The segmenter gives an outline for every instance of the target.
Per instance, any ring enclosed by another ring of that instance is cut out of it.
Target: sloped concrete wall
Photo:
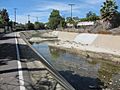
[[[67,32],[55,31],[53,31],[52,34],[58,36],[59,39],[63,41],[73,41],[76,36],[80,34],[79,33]]]
[[[120,36],[106,35],[98,35],[98,36],[92,44],[92,46],[95,46],[108,49],[120,51]]]
[[[55,31],[52,33],[55,34],[57,36],[58,36],[59,39],[63,41],[73,41],[77,43],[86,44],[84,45],[88,44],[87,45],[96,47],[103,48],[115,51],[118,50],[116,51],[120,51],[120,36],[111,35],[97,34],[82,33],[67,32]]]
[[[75,42],[78,43],[85,44],[89,45],[93,43],[96,38],[98,37],[98,34],[93,34],[84,33],[77,35],[74,39]]]

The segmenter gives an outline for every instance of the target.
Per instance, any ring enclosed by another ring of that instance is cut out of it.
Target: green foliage
[[[8,13],[6,9],[2,9],[1,11],[0,9],[0,27],[5,27],[3,26],[8,25],[9,21],[9,17]]]
[[[99,16],[98,16],[94,13],[91,11],[89,11],[86,15],[86,19],[87,17],[89,21],[95,21],[100,19]]]
[[[96,16],[96,14],[91,11],[90,11],[86,14],[86,18],[88,18],[92,16]]]
[[[68,23],[74,24],[72,23],[77,22],[81,19],[79,17],[75,17],[71,18],[72,17],[67,17],[66,20],[67,24]]]
[[[120,15],[118,11],[117,12],[118,6],[116,4],[115,0],[106,0],[103,4],[102,8],[100,10],[101,14],[101,18],[102,18],[104,22],[109,22],[109,24],[111,25],[111,29],[112,28],[116,27],[120,24],[119,22],[120,18]],[[118,19],[119,19],[119,20],[118,21]],[[118,24],[118,23],[119,23],[119,24]]]
[[[116,15],[116,18],[115,16],[114,21],[116,21],[114,26],[116,26],[114,27],[120,26],[120,13],[119,11]]]
[[[27,30],[33,30],[34,28],[34,24],[32,23],[30,23],[30,20],[25,26]]]
[[[61,27],[65,28],[66,26],[65,18],[61,18],[60,24],[60,28]]]
[[[95,21],[100,19],[99,16],[90,16],[92,17],[85,18],[81,18],[80,21]]]
[[[57,10],[53,10],[50,15],[48,24],[47,24],[50,29],[54,29],[58,28],[58,26],[66,27],[64,26],[65,24],[65,19],[61,17],[59,11]]]
[[[8,25],[9,20],[9,16],[7,10],[6,9],[2,9],[1,11],[0,9],[0,15],[2,19],[2,23],[5,25]]]
[[[80,21],[95,21],[100,19],[99,16],[98,16],[94,13],[91,11],[90,11],[86,14],[86,18],[81,18]]]
[[[71,18],[72,17],[67,17],[66,20],[67,23],[73,24],[74,27],[76,27],[78,22],[79,22],[80,18],[79,20],[79,17],[75,17]]]
[[[35,22],[34,25],[34,27],[36,30],[41,29],[45,29],[45,24],[40,22]]]
[[[3,20],[0,14],[0,27],[3,27]]]
[[[74,19],[70,18],[72,17],[67,17],[66,20],[67,23],[73,24],[75,22]]]
[[[106,0],[106,2],[104,2],[102,8],[100,10],[102,19],[109,20],[111,20],[118,11],[117,12],[118,6],[117,7],[116,2],[113,0]]]
[[[20,23],[21,24],[17,24],[16,26],[16,30],[18,31],[21,30],[25,30],[26,29],[25,25]]]
[[[80,18],[78,17],[73,17],[73,20],[76,21],[76,22],[80,20]]]
[[[9,21],[8,24],[9,26],[13,27],[14,23],[13,21]]]
[[[0,14],[0,24],[3,24],[3,20]]]

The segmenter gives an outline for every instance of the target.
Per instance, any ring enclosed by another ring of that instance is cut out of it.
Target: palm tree
[[[106,0],[103,4],[102,8],[100,9],[101,17],[101,18],[103,21],[106,29],[110,29],[118,26],[117,23],[117,19],[119,15],[118,10],[117,12],[118,6],[116,4],[115,0]]]

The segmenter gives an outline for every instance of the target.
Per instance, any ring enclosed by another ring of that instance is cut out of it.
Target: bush
[[[29,23],[26,24],[25,27],[27,30],[33,30],[34,28],[34,24],[29,22]]]

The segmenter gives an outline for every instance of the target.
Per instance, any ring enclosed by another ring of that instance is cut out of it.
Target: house
[[[95,25],[95,22],[91,21],[87,21],[83,22],[78,22],[77,27],[84,26],[91,26]]]

